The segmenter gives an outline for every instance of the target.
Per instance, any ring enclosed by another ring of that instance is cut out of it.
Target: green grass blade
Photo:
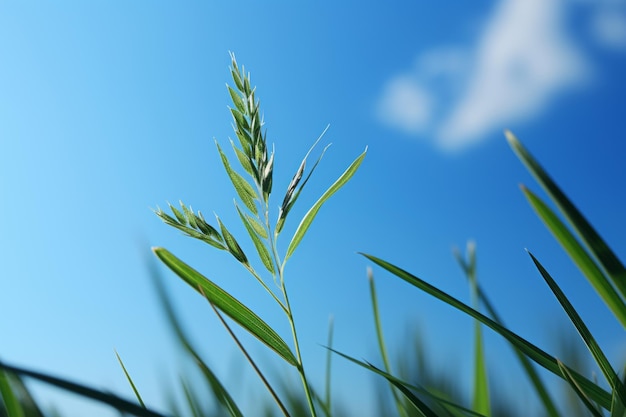
[[[626,404],[624,404],[621,400],[620,402],[619,396],[617,392],[614,392],[613,395],[612,403],[610,413],[610,417],[626,417]]]
[[[181,388],[182,386],[184,396],[187,401],[188,409],[190,410],[192,417],[203,417],[202,406],[201,408],[200,402],[196,394],[192,390],[189,384],[184,378],[181,378]]]
[[[264,244],[257,232],[255,227],[251,223],[248,217],[245,216],[241,211],[235,202],[235,205],[242,222],[247,230],[263,264],[266,268],[271,274],[275,274],[275,268],[270,254],[267,248]]]
[[[257,196],[253,188],[244,178],[231,168],[230,164],[226,156],[217,142],[216,143],[217,147],[225,169],[238,195],[247,208],[253,213],[257,215],[258,211],[255,201]]]
[[[546,204],[532,192],[524,187],[522,187],[522,191],[535,211],[585,276],[590,283],[622,325],[626,328],[626,305],[611,283],[569,230]]]
[[[296,366],[298,362],[288,346],[280,336],[267,324],[248,308],[225,291],[185,263],[163,248],[153,248],[154,252],[160,260],[164,263],[181,278],[197,291],[201,289],[205,296],[223,312],[269,347],[277,353],[290,364]]]
[[[475,411],[488,416],[491,415],[490,394],[487,371],[487,366],[484,351],[481,321],[474,319],[474,377],[472,407]],[[467,261],[464,261],[459,255],[457,258],[469,281],[472,297],[473,308],[478,311],[479,307],[478,287],[476,273],[476,265],[475,246],[473,242],[468,242],[467,247]]]
[[[35,379],[62,389],[79,395],[108,405],[120,411],[141,417],[164,417],[164,415],[142,407],[136,404],[115,395],[96,390],[70,381],[53,376],[0,362],[0,368],[18,375]]]
[[[209,385],[214,396],[219,402],[229,413],[230,417],[244,417],[236,403],[214,373],[194,348],[184,332],[161,280],[160,275],[151,262],[149,266],[158,297],[165,312],[168,321],[182,346],[191,357],[200,370]]]
[[[380,314],[378,306],[378,301],[372,269],[368,267],[367,273],[369,284],[371,301],[378,344],[379,350],[382,358],[385,371],[389,374],[391,374],[391,367],[383,334],[382,325],[380,318]],[[406,416],[406,412],[395,388],[394,389],[394,384],[389,381],[389,384],[391,391],[399,416]]]
[[[511,345],[518,359],[543,405],[548,416],[553,417],[561,417],[561,416],[548,390],[532,363],[525,354],[518,349]],[[479,299],[486,309],[489,316],[497,323],[503,327],[506,327],[493,305],[478,283],[477,284],[477,290]]]
[[[538,364],[555,374],[562,377],[562,375],[557,363],[556,359],[542,350],[493,320],[444,292],[396,266],[371,255],[362,254],[367,258],[388,271],[434,297],[478,320],[501,335],[514,346]],[[571,370],[573,376],[577,383],[581,385],[592,399],[597,402],[605,409],[610,409],[611,395],[603,389],[575,371]]]
[[[145,403],[144,403],[140,394],[136,387],[123,362],[117,351],[115,351],[115,354],[122,369],[135,395],[138,401],[143,408],[146,408]]]
[[[591,252],[600,263],[611,279],[616,288],[618,288],[622,296],[626,298],[626,269],[622,263],[591,225],[565,195],[547,173],[525,148],[521,144],[511,132],[507,131],[505,133],[508,141],[513,150],[550,197]]]
[[[423,413],[419,415],[436,416],[438,415],[411,392],[413,390],[418,392],[427,396],[441,405],[447,407],[460,411],[467,415],[482,417],[485,417],[483,415],[446,399],[431,393],[422,387],[420,387],[402,380],[382,370],[369,363],[361,361],[333,349],[328,349],[336,354],[372,372],[384,377],[404,394],[408,396],[410,395],[412,399],[416,399],[419,406],[423,405],[422,409],[417,409]],[[411,402],[415,405],[417,403]]]
[[[25,417],[25,413],[23,408],[16,395],[10,383],[8,374],[2,370],[0,370],[0,402],[4,407],[8,416],[15,417]]]
[[[288,247],[283,264],[291,256],[301,241],[307,231],[322,205],[336,192],[349,181],[356,172],[365,157],[367,150],[367,148],[348,168],[329,189],[325,192],[306,214],[300,223]]]
[[[593,403],[582,389],[576,382],[567,368],[559,359],[557,363],[562,372],[563,378],[567,381],[579,398],[583,404],[589,411],[594,417],[603,417],[602,413],[595,407]]]
[[[327,340],[327,345],[330,349],[327,352],[325,374],[325,397],[324,401],[320,401],[324,406],[324,410],[326,410],[327,417],[331,417],[332,413],[331,380],[331,373],[332,351],[330,350],[333,346],[334,326],[334,320],[332,314],[329,319],[329,326]]]
[[[626,390],[621,382],[612,366],[584,322],[555,281],[538,260],[529,252],[530,255],[535,265],[565,311],[577,330],[608,382],[614,392],[617,392],[623,404],[626,404]]]

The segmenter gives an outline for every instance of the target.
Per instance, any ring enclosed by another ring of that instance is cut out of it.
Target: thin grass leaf
[[[154,268],[154,264],[150,261],[149,266],[158,297],[165,312],[166,317],[178,340],[184,349],[191,357],[198,367],[209,385],[214,396],[218,401],[229,413],[230,417],[244,417],[236,403],[210,368],[197,352],[185,334],[175,312],[171,302],[164,287],[158,271]]]
[[[235,342],[264,384],[281,410],[285,417],[291,417],[288,411],[284,405],[271,385],[260,370],[243,345],[236,336],[228,324],[222,316],[216,306],[207,298],[211,306],[221,322]]]
[[[186,381],[182,376],[180,381],[184,396],[187,401],[188,407],[193,417],[203,417],[202,407],[199,400],[195,394],[191,389],[190,385]]]
[[[619,399],[619,395],[615,390],[613,393],[612,403],[610,413],[610,417],[626,417],[626,405]]]
[[[217,147],[222,161],[226,171],[239,197],[246,207],[254,214],[258,214],[258,210],[255,201],[257,196],[253,188],[242,176],[232,169],[226,156],[217,142],[216,143]]]
[[[245,265],[249,265],[248,259],[233,235],[232,235],[218,217],[216,216],[222,235],[230,253],[240,262]]]
[[[562,373],[563,377],[569,384],[573,390],[577,395],[583,404],[589,411],[594,417],[603,417],[602,413],[595,407],[593,403],[586,394],[576,382],[567,368],[560,360],[557,360],[558,365]]]
[[[434,297],[478,320],[501,335],[515,347],[521,351],[538,364],[556,375],[562,377],[556,359],[542,350],[496,322],[453,297],[402,269],[385,261],[368,254],[361,254],[393,274]],[[608,410],[611,402],[611,395],[603,389],[575,371],[570,370],[577,383],[583,387],[590,397],[604,408]]]
[[[510,131],[506,131],[505,134],[510,145],[519,158],[547,193],[585,244],[607,273],[615,286],[620,292],[622,297],[626,298],[626,268],[619,259],[585,218],[534,158],[522,145]]]
[[[143,408],[146,408],[145,404],[131,377],[126,368],[122,360],[117,351],[115,351],[115,354],[122,369],[135,395],[138,401]]]
[[[329,349],[327,351],[326,363],[325,376],[325,400],[320,402],[324,405],[324,409],[326,412],[327,417],[331,417],[332,413],[331,390],[331,369],[332,353],[331,349],[333,348],[334,324],[334,319],[332,314],[329,319],[329,324],[327,340],[327,345]]]
[[[153,248],[153,251],[161,261],[165,263],[170,269],[197,291],[201,287],[203,294],[223,312],[273,350],[290,364],[296,367],[298,362],[288,346],[280,336],[267,324],[248,308],[225,291],[185,263],[163,248]]]
[[[384,338],[378,305],[378,301],[372,268],[367,268],[367,274],[370,290],[370,295],[378,344],[379,350],[382,358],[385,371],[389,374],[392,374],[390,363]],[[401,416],[406,416],[407,414],[404,408],[396,390],[390,380],[389,383],[390,388],[398,414]]]
[[[4,407],[8,416],[15,417],[25,417],[25,412],[12,387],[7,373],[0,369],[0,402]]]
[[[348,168],[338,179],[320,198],[306,214],[299,225],[288,247],[283,264],[287,261],[299,244],[307,231],[322,205],[336,192],[349,181],[356,172],[365,157],[367,150],[367,148]]]
[[[487,372],[487,366],[484,351],[481,321],[474,319],[474,377],[472,407],[475,411],[485,415],[491,415],[490,394]],[[479,303],[478,288],[476,272],[476,255],[474,242],[469,241],[467,245],[467,262],[457,253],[457,258],[469,281],[473,308],[479,312]]]
[[[380,369],[368,362],[364,362],[333,349],[329,349],[334,353],[364,368],[385,378],[406,395],[404,390],[409,391],[414,398],[416,397],[410,390],[416,391],[430,398],[445,407],[449,407],[462,412],[468,415],[480,417],[484,417],[483,415],[453,402],[439,396],[433,394],[424,388],[407,382],[400,379]],[[424,404],[425,408],[421,410],[424,413],[429,416],[436,416],[433,411]],[[417,400],[422,404],[421,400]]]
[[[549,207],[544,202],[528,189],[522,186],[522,191],[535,211],[565,250],[593,287],[614,315],[620,322],[625,329],[626,327],[626,305],[611,283],[569,230]]]
[[[241,211],[235,202],[236,209],[246,229],[247,230],[263,264],[266,268],[271,274],[275,274],[275,268],[270,254],[267,248],[263,242],[258,235],[254,226],[250,222],[248,218]]]
[[[622,403],[626,405],[626,390],[604,353],[587,327],[584,322],[558,285],[547,271],[537,259],[529,251],[529,253],[535,265],[563,308],[574,325],[607,380],[613,391],[618,393]]]
[[[556,407],[555,403],[532,363],[526,355],[518,349],[511,345],[518,359],[543,405],[548,416],[553,417],[561,417],[561,415]],[[503,321],[495,309],[487,296],[481,288],[477,281],[477,291],[480,302],[483,304],[489,316],[497,323],[503,327],[506,327]],[[465,270],[465,262],[461,257],[457,256],[457,258],[460,262],[463,269]]]
[[[62,389],[79,395],[108,405],[120,411],[141,417],[164,417],[164,415],[148,409],[143,408],[136,404],[121,398],[115,395],[96,390],[74,382],[39,372],[30,370],[0,362],[0,368],[18,375],[35,379]]]

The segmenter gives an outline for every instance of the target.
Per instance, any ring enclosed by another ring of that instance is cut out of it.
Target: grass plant
[[[382,367],[338,351],[333,346],[333,327],[331,319],[328,333],[325,388],[318,392],[309,381],[301,349],[297,323],[290,301],[285,266],[298,247],[322,206],[353,177],[367,153],[361,153],[303,216],[283,253],[279,252],[278,241],[291,211],[327,149],[323,148],[307,172],[307,165],[323,133],[305,155],[280,200],[279,211],[271,212],[275,155],[268,145],[262,113],[248,74],[231,54],[232,86],[228,86],[236,141],[230,140],[233,158],[216,142],[217,151],[236,194],[234,208],[254,248],[254,253],[245,253],[240,244],[241,238],[216,215],[214,221],[208,221],[202,213],[181,202],[178,207],[168,204],[168,212],[158,208],[155,212],[165,223],[217,250],[227,251],[260,286],[265,294],[281,309],[291,334],[281,335],[254,311],[165,248],[152,248],[156,257],[207,301],[207,307],[214,312],[263,384],[274,404],[264,414],[292,416],[338,415],[331,390],[331,363],[334,356],[346,359],[384,379],[394,408],[384,411],[403,417],[520,415],[515,410],[507,409],[490,389],[488,374],[489,361],[484,349],[483,332],[485,326],[501,335],[513,348],[546,416],[557,417],[568,415],[565,401],[555,398],[538,371],[538,366],[559,377],[569,386],[588,416],[626,417],[626,391],[623,371],[611,363],[591,332],[554,278],[533,253],[528,252],[531,261],[562,307],[601,372],[602,382],[584,375],[564,360],[541,349],[506,326],[479,284],[474,243],[468,244],[465,255],[456,250],[455,255],[471,290],[471,303],[467,304],[394,264],[370,254],[361,254],[383,270],[470,316],[474,321],[473,350],[473,378],[470,395],[464,398],[436,371],[425,369],[424,347],[419,344],[408,350],[394,371],[384,336],[373,271],[368,269],[371,305]],[[513,134],[507,131],[506,136],[511,148],[544,190],[554,208],[525,186],[520,188],[531,206],[593,287],[621,326],[626,328],[626,268],[590,224]],[[133,401],[58,377],[0,362],[0,417],[43,417],[51,414],[42,412],[24,382],[24,378],[34,379],[113,407],[125,415],[164,417],[146,404],[119,355],[115,354],[137,400]],[[243,416],[240,407],[185,333],[160,278],[158,270],[154,268],[155,288],[175,337],[201,374],[214,407],[207,407],[206,395],[186,377],[180,380],[184,401],[173,402],[169,415],[203,417],[220,415]],[[231,327],[233,322],[254,336],[287,364],[301,382],[300,392],[287,383],[281,388],[271,384]]]

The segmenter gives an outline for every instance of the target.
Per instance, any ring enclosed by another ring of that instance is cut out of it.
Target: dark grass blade
[[[584,322],[555,281],[538,260],[529,252],[530,255],[535,265],[563,308],[572,322],[597,363],[612,389],[612,391],[617,393],[622,403],[626,405],[626,390],[617,375],[604,353],[587,327]]]
[[[441,406],[459,411],[464,414],[473,416],[484,417],[483,415],[460,405],[454,403],[446,399],[433,394],[422,387],[420,387],[402,380],[382,370],[367,362],[361,361],[350,356],[329,348],[334,353],[364,368],[385,378],[397,388],[417,407],[419,406],[418,411],[420,411],[422,416],[437,416],[437,414],[415,395],[411,390],[419,392],[438,402]]]
[[[9,379],[9,375],[1,369],[0,372],[0,402],[4,407],[8,416],[17,417],[25,417],[25,413],[23,408],[15,393],[13,388]]]
[[[298,362],[288,346],[280,336],[266,323],[252,311],[228,293],[165,249],[163,248],[153,248],[154,253],[174,272],[195,290],[202,289],[202,294],[209,298],[210,301],[223,312],[273,350],[290,364],[296,366]]]
[[[164,417],[164,415],[148,409],[112,394],[107,393],[76,383],[40,372],[34,371],[0,362],[0,368],[18,375],[38,380],[76,394],[108,405],[122,412],[141,417]]]
[[[122,369],[135,395],[138,401],[142,407],[146,408],[145,404],[129,373],[128,372],[122,360],[117,351],[115,351],[115,354]]]
[[[488,317],[470,307],[453,297],[398,267],[371,255],[363,254],[367,258],[388,271],[434,297],[478,320],[498,333],[510,342],[513,346],[521,351],[531,359],[556,375],[563,377],[558,365],[556,359],[542,350],[496,322]],[[570,370],[577,383],[583,387],[590,397],[604,408],[608,410],[611,405],[611,395],[603,389],[575,371]]]
[[[611,279],[616,288],[620,291],[621,295],[626,298],[626,269],[623,264],[595,230],[536,160],[522,145],[510,131],[506,131],[505,134],[510,145],[519,158],[547,193],[594,256],[600,263]]]
[[[626,305],[611,283],[582,246],[569,230],[546,204],[533,193],[524,187],[521,189],[535,211],[562,246],[570,257],[580,269],[611,311],[626,329]]]

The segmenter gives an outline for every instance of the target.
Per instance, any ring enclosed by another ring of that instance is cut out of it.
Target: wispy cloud
[[[531,119],[547,109],[556,95],[584,83],[589,71],[589,63],[565,29],[564,21],[569,4],[568,0],[502,0],[494,10],[472,48],[468,50],[438,47],[419,56],[415,69],[393,78],[384,89],[379,104],[379,116],[382,121],[405,132],[432,136],[444,150],[458,150],[485,139],[489,134]],[[445,82],[431,82],[438,76]],[[405,107],[404,103],[412,103]]]

